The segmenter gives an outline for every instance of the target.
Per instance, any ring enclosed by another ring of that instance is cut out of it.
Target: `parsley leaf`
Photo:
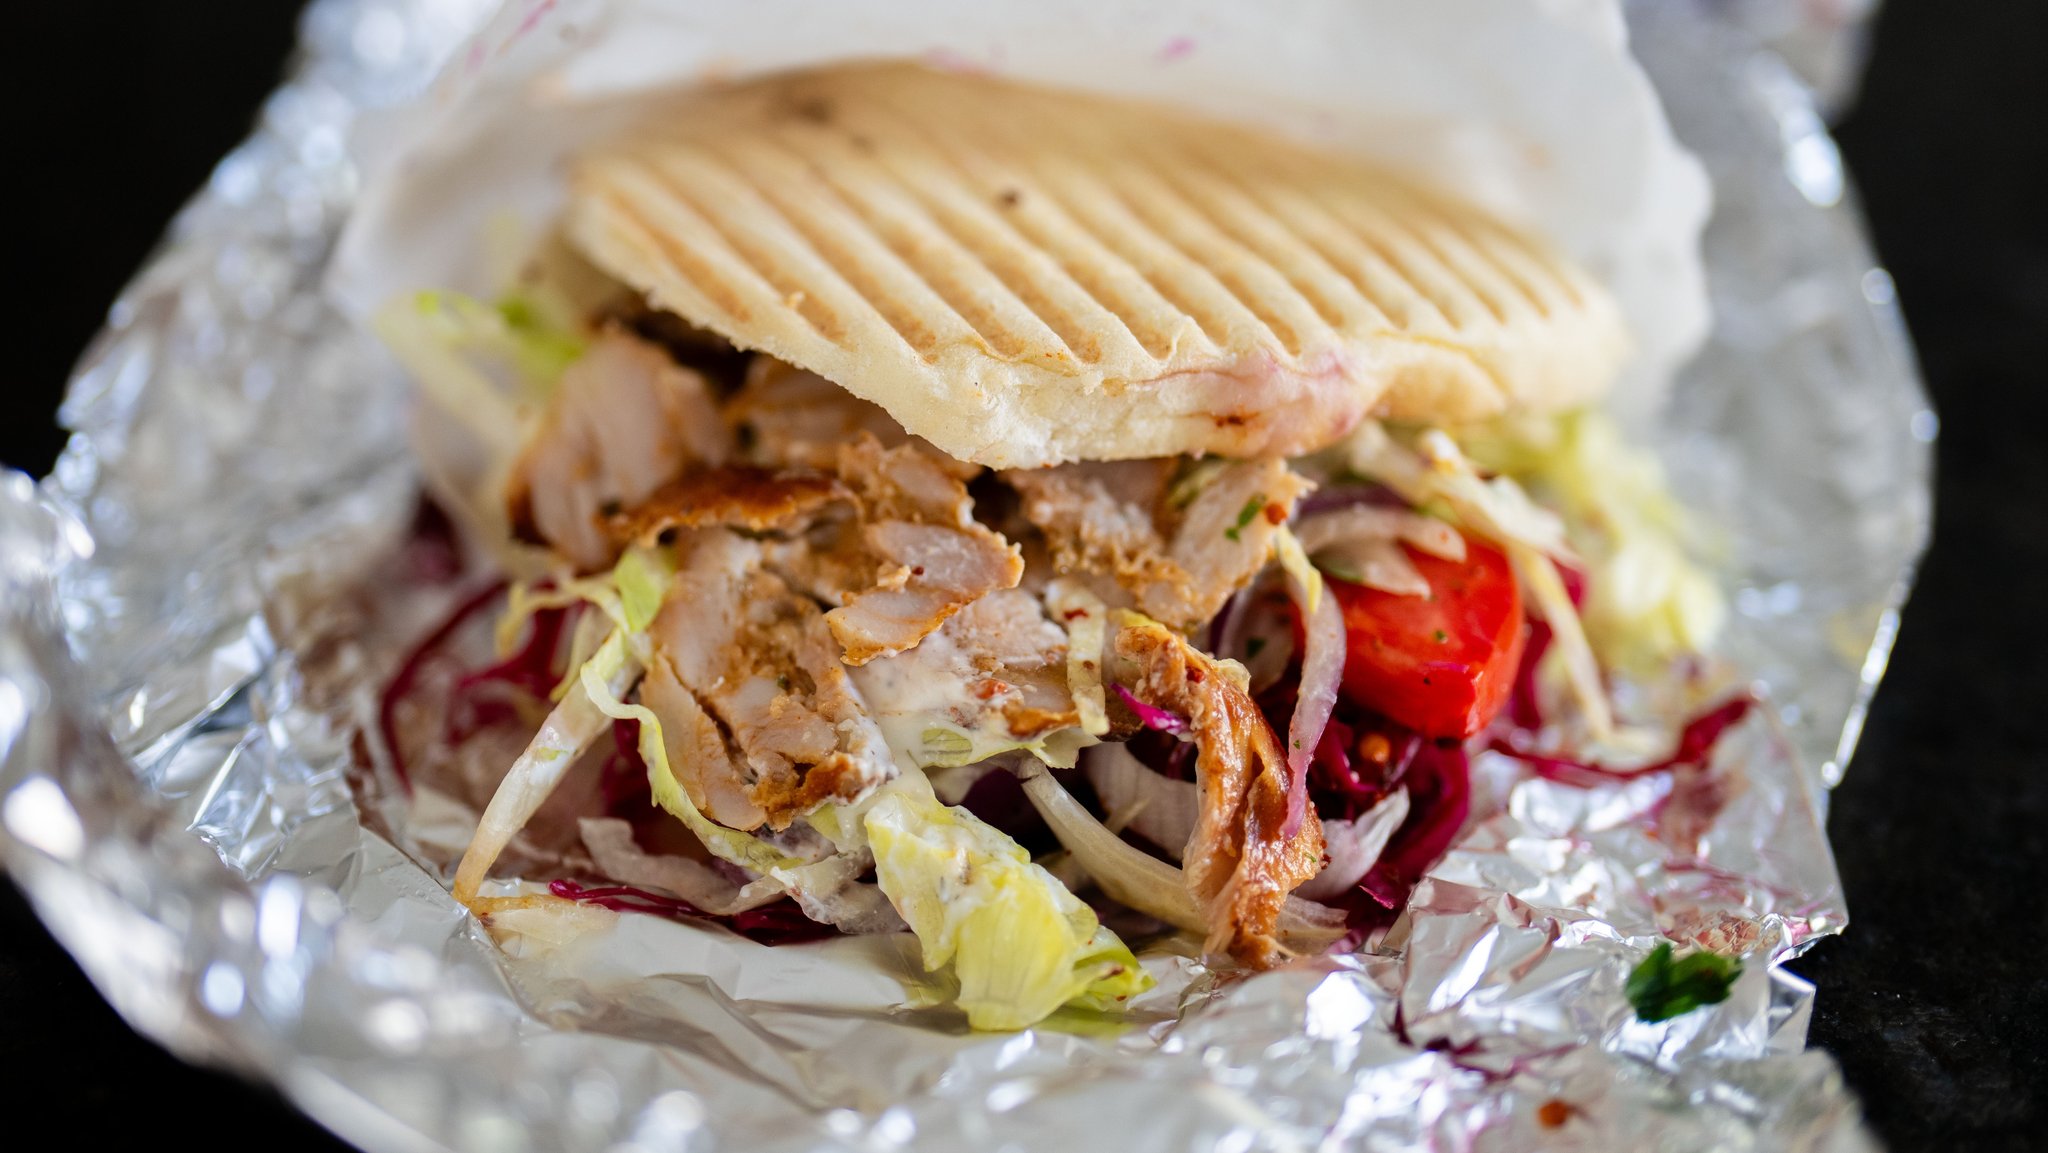
[[[1262,492],[1251,497],[1241,509],[1233,526],[1224,530],[1224,536],[1235,543],[1240,540],[1241,530],[1251,524],[1267,505],[1267,496]]]
[[[1653,1023],[1677,1017],[1700,1007],[1725,1001],[1741,969],[1740,962],[1706,951],[1693,952],[1675,961],[1673,946],[1668,941],[1659,944],[1653,952],[1632,970],[1625,985],[1626,995],[1640,1020]]]

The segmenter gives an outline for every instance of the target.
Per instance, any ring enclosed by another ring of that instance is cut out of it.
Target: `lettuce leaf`
[[[1013,1030],[1031,1026],[1066,1004],[1108,1008],[1152,986],[1152,980],[1121,940],[1099,924],[1093,912],[1011,839],[966,811],[941,804],[920,774],[906,774],[884,788],[864,818],[879,885],[919,939],[928,972],[951,965],[960,987],[958,1001],[974,1029]]]

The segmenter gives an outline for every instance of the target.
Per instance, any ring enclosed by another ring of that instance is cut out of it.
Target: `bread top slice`
[[[775,77],[681,96],[633,132],[580,158],[572,180],[568,235],[593,262],[686,320],[833,380],[956,457],[1001,468],[1204,452],[1232,456],[1296,455],[1325,445],[1368,416],[1448,422],[1584,403],[1606,388],[1629,345],[1619,311],[1604,289],[1547,247],[1471,207],[1372,167],[1258,133],[1149,107],[900,64],[865,64]]]

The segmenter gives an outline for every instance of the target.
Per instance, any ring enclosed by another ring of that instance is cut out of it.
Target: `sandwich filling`
[[[1463,822],[1468,748],[1622,746],[1605,685],[1614,672],[1706,645],[1718,602],[1663,526],[1669,510],[1638,473],[1633,493],[1612,486],[1638,464],[1593,414],[1461,431],[1366,424],[1323,451],[1291,459],[1163,458],[998,470],[951,458],[830,381],[680,328],[619,287],[581,314],[544,278],[495,306],[436,295],[387,314],[395,348],[435,347],[471,371],[518,379],[525,394],[519,443],[475,488],[437,487],[437,499],[520,578],[500,600],[500,655],[536,665],[515,722],[527,744],[495,786],[457,875],[457,895],[480,913],[561,896],[484,895],[485,878],[567,777],[604,773],[606,795],[583,795],[579,847],[554,859],[595,876],[559,892],[611,894],[637,881],[700,916],[741,917],[783,901],[835,932],[916,931],[930,966],[953,974],[977,1027],[1019,1028],[1066,1004],[1104,1007],[1145,987],[1144,969],[1081,894],[1116,903],[1129,931],[1191,930],[1209,956],[1260,969],[1384,923]],[[413,356],[437,419],[464,416],[437,360]],[[397,733],[391,755],[412,765],[444,734]],[[992,776],[1020,780],[1023,803],[975,805]],[[1560,501],[1546,509],[1515,478]]]
[[[821,89],[717,94],[671,134],[588,165],[561,237],[537,247],[495,303],[435,292],[387,307],[379,331],[423,386],[417,438],[429,494],[509,588],[470,599],[394,679],[383,708],[384,756],[414,790],[480,813],[454,872],[455,895],[478,914],[577,900],[712,919],[764,940],[909,930],[975,1028],[1023,1028],[1061,1009],[1112,1009],[1152,983],[1124,938],[1185,934],[1213,962],[1259,969],[1384,930],[1472,814],[1471,757],[1502,754],[1535,765],[1703,765],[1719,728],[1691,728],[1673,760],[1615,709],[1616,684],[1707,648],[1722,610],[1652,462],[1583,401],[1598,392],[1620,346],[1611,303],[1581,274],[1470,211],[1290,148],[1128,109],[1100,112],[1089,131],[1033,137],[1030,115],[1073,121],[1066,99],[961,87],[959,101],[908,101],[936,80],[900,70],[853,73]],[[488,617],[496,653],[456,655]],[[1679,708],[1696,708],[1712,684],[1693,676]]]

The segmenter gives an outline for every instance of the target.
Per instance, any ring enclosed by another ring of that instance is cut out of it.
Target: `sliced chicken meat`
[[[828,504],[849,499],[849,493],[830,475],[799,469],[776,470],[731,465],[695,471],[661,486],[640,503],[605,518],[605,529],[616,543],[651,546],[672,529],[717,526],[740,528],[756,533],[800,527],[816,519]]]
[[[843,647],[847,663],[855,665],[912,648],[958,610],[990,592],[1016,586],[1024,567],[1018,548],[973,518],[973,502],[962,479],[930,450],[908,443],[885,449],[874,436],[863,434],[839,447],[834,472],[852,496],[848,511],[819,519],[803,537],[770,549],[771,564],[799,587],[833,606],[825,621]]]
[[[1049,469],[1005,472],[1004,479],[1020,493],[1022,515],[1045,535],[1055,568],[1060,572],[1111,577],[1140,611],[1188,633],[1203,625],[1268,562],[1275,534],[1311,485],[1279,460],[1179,462],[1152,460],[1065,465]]]
[[[1038,600],[1018,589],[993,591],[961,609],[913,649],[871,661],[853,671],[853,679],[893,746],[910,750],[921,765],[962,763],[983,758],[997,749],[1016,747],[1079,723],[1066,676],[1067,639],[1064,630],[1047,618]]]
[[[1113,643],[1120,680],[1139,700],[1186,717],[1197,747],[1196,770],[1200,807],[1194,831],[1182,854],[1189,893],[1206,909],[1210,928],[1207,948],[1255,968],[1269,968],[1287,958],[1278,938],[1279,919],[1289,893],[1320,870],[1324,847],[1320,824],[1312,810],[1291,837],[1282,835],[1288,814],[1286,759],[1280,742],[1253,701],[1216,661],[1191,647],[1181,636],[1157,623],[1127,616]]]
[[[603,568],[617,556],[617,548],[600,522],[609,512],[640,501],[693,466],[722,464],[728,453],[728,434],[702,375],[676,365],[660,348],[615,328],[604,332],[564,373],[512,470],[507,492],[511,522],[521,534],[543,541],[583,572]]]
[[[793,819],[827,801],[851,802],[895,773],[886,744],[839,660],[839,649],[815,603],[762,566],[761,546],[722,528],[690,531],[677,542],[679,572],[651,631],[654,649],[641,700],[663,720],[664,737],[676,773],[707,816],[734,829],[786,828]]]

